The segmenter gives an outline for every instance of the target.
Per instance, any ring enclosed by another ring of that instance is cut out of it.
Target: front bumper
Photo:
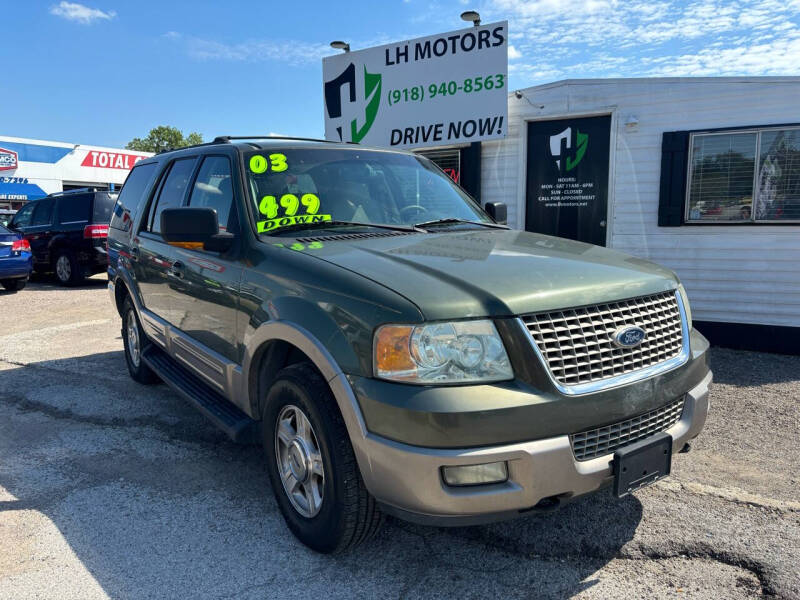
[[[368,468],[360,461],[366,486],[387,511],[408,520],[436,525],[459,525],[483,523],[512,517],[537,508],[543,500],[549,506],[604,488],[612,483],[611,461],[613,454],[579,462],[575,460],[567,435],[508,445],[465,449],[436,449],[413,446],[390,440],[370,433],[359,443],[358,453],[368,457]],[[708,390],[713,375],[709,371],[702,380],[686,393],[683,413],[678,422],[665,431],[673,437],[673,451],[677,452],[702,431],[709,408]],[[461,488],[446,486],[441,477],[441,466],[481,464],[507,460],[510,478],[505,483]]]

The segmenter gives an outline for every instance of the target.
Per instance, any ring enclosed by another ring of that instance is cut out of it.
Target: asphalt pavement
[[[123,357],[119,318],[111,305],[102,275],[77,288],[63,289],[42,280],[15,294],[0,292],[0,599],[189,598],[749,598],[765,596],[800,599],[800,358],[716,349],[711,350],[715,376],[708,424],[689,453],[675,456],[672,477],[619,501],[604,493],[579,500],[554,513],[482,527],[441,529],[418,526],[390,519],[378,538],[352,553],[337,557],[319,556],[299,544],[287,530],[275,504],[259,447],[233,445],[165,385],[144,387],[129,379]]]

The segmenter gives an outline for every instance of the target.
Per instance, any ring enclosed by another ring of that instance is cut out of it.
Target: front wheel
[[[276,500],[289,528],[299,540],[314,550],[324,553],[338,553],[354,547],[367,540],[378,531],[383,521],[382,514],[363,484],[346,428],[327,383],[313,366],[306,362],[283,368],[270,389],[262,413],[262,432],[268,471]]]

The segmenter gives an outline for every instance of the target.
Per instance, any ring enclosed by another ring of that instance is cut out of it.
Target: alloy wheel
[[[56,265],[56,273],[60,281],[65,282],[69,281],[71,277],[71,266],[69,258],[65,255],[61,255],[57,260]]]
[[[304,517],[311,518],[318,514],[322,506],[324,485],[324,471],[322,457],[317,437],[308,418],[302,410],[293,405],[287,405],[279,413],[275,428],[275,450],[278,472],[286,494],[295,510]]]
[[[140,364],[140,344],[138,328],[135,315],[132,309],[127,313],[126,322],[126,342],[131,362],[138,368]]]

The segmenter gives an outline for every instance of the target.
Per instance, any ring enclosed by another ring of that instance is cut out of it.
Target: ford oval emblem
[[[613,335],[613,341],[616,346],[623,348],[633,348],[641,344],[644,340],[646,336],[645,330],[636,326],[625,326],[616,330]]]

